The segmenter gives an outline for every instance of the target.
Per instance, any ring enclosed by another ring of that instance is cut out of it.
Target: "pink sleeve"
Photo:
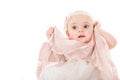
[[[37,71],[36,75],[37,73],[37,77],[38,77],[41,71],[45,66],[47,64],[50,62],[56,61],[56,60],[52,53],[51,46],[48,44],[50,43],[44,42],[40,50],[38,60]]]
[[[40,50],[39,54],[38,63],[39,63],[37,69],[37,75],[38,77],[41,71],[42,70],[43,70],[45,66],[51,62],[66,62],[66,58],[65,58],[64,54],[60,53],[62,54],[58,54],[58,52],[55,52],[53,51],[55,47],[54,47],[56,42],[58,41],[54,39],[56,39],[56,36],[54,34],[53,32],[53,34],[50,38],[48,42],[44,42]],[[59,35],[57,35],[60,37],[63,37]],[[56,33],[56,30],[55,31]]]
[[[39,54],[39,61],[42,62],[40,63],[45,65],[48,64],[50,62],[55,62],[58,61],[56,62],[60,61],[64,61],[65,57],[64,59],[64,55],[60,55],[55,53],[53,53],[52,47],[48,41],[48,43],[46,42],[44,43],[43,44]]]
[[[43,63],[48,63],[49,62],[56,61],[56,60],[52,52],[51,48],[52,48],[49,43],[46,42],[44,43],[43,44],[39,54],[39,60]]]
[[[41,71],[48,63],[53,62],[65,62],[66,60],[64,56],[65,55],[61,55],[54,53],[53,54],[52,47],[49,42],[44,42],[40,50],[39,55],[38,62],[39,62],[38,66],[38,70],[39,74]]]

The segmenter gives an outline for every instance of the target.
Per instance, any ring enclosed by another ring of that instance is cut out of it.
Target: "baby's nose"
[[[80,28],[79,27],[78,32],[83,32],[83,30],[84,29]]]

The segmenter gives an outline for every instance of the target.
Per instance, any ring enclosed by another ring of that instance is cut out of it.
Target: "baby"
[[[109,52],[109,48],[110,49],[116,46],[116,41],[114,37],[100,28],[100,25],[98,21],[94,22],[90,15],[86,12],[82,11],[76,11],[71,14],[66,18],[65,23],[66,35],[67,33],[68,38],[64,37],[60,31],[55,27],[50,27],[46,33],[49,40],[49,42],[45,42],[42,47],[40,52],[38,69],[37,70],[38,80],[118,80],[117,72],[115,67],[111,60]]]

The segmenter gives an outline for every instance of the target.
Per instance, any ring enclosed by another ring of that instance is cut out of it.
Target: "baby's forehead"
[[[93,22],[92,18],[88,15],[82,14],[77,14],[79,15],[74,15],[70,17],[67,23],[69,24],[76,23],[81,23],[79,24],[84,23],[93,23]]]
[[[81,14],[77,14],[79,15],[74,15],[69,18],[69,20],[72,19],[82,19],[80,20],[84,19],[87,19],[92,20],[92,19],[89,15]]]

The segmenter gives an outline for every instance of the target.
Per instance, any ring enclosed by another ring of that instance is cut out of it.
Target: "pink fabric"
[[[42,48],[41,49],[40,56],[40,60],[42,64],[40,65],[42,65],[42,69],[44,69],[45,65],[49,64],[51,62],[64,62],[68,61],[72,59],[79,60],[85,60],[91,63],[98,69],[100,77],[101,80],[106,80],[104,79],[113,80],[118,80],[118,77],[116,69],[112,61],[111,60],[108,46],[105,40],[104,39],[97,30],[95,27],[94,31],[94,35],[92,39],[89,43],[82,43],[78,41],[74,40],[70,40],[68,39],[56,28],[54,32],[49,41],[49,42],[44,43]]]

